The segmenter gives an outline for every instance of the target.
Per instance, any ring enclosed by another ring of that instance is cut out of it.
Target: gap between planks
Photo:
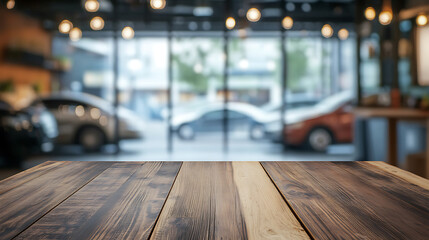
[[[311,239],[314,240],[315,238],[312,234],[308,228],[304,223],[295,210],[291,205],[289,201],[286,199],[284,195],[279,188],[268,172],[263,165],[262,162],[259,162],[260,166],[262,167],[272,183],[275,187],[277,191],[281,196],[286,203],[290,210],[294,215],[302,227]]]

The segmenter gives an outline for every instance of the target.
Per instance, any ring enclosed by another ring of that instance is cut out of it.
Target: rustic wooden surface
[[[310,239],[306,233],[292,213],[258,162],[185,162],[161,214],[151,239],[285,239]]]
[[[159,214],[180,167],[182,163],[172,162],[148,162],[146,163],[116,163],[71,197],[21,234],[17,239],[138,239],[147,239]]]
[[[8,239],[14,237],[59,204],[110,166],[112,164],[103,162],[99,163],[93,162],[69,162],[61,164],[61,167],[47,172],[40,176],[24,183],[6,192],[0,194],[0,239]],[[21,178],[27,177],[22,174]],[[5,182],[9,182],[7,178]]]
[[[429,239],[429,180],[417,176],[382,162],[184,162],[82,162],[47,162],[0,182],[0,239],[241,239]]]
[[[370,164],[354,162],[264,162],[262,164],[289,203],[292,208],[315,239],[428,239],[429,233],[429,191],[417,185],[409,183],[403,179],[380,168],[374,170]]]
[[[27,170],[19,173],[1,181],[0,182],[0,194],[2,194],[10,190],[15,188],[20,185],[38,177],[39,177],[53,169],[56,169],[63,163],[59,162],[48,161]]]

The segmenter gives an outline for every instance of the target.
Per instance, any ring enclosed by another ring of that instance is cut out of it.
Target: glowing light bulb
[[[226,20],[225,24],[227,29],[231,30],[232,29],[235,27],[236,23],[235,19],[232,17],[228,17]]]
[[[7,9],[9,9],[9,10],[14,8],[15,6],[15,1],[13,0],[8,0],[6,4]]]
[[[370,7],[366,8],[366,9],[364,13],[366,19],[371,21],[375,19],[376,15],[376,12],[374,8],[373,7]]]
[[[339,30],[338,35],[339,39],[344,40],[346,40],[349,36],[349,31],[347,29],[343,28]]]
[[[133,38],[135,33],[134,32],[133,28],[129,26],[127,26],[123,28],[122,33],[122,37],[125,39],[131,39]]]
[[[379,20],[380,24],[385,25],[389,25],[391,23],[393,16],[391,11],[382,11],[379,16]]]
[[[91,29],[96,30],[94,31],[102,30],[104,27],[104,20],[100,17],[97,16],[91,19],[93,20],[90,21],[90,25]]]
[[[58,28],[60,33],[67,34],[70,32],[73,27],[73,24],[68,20],[64,20],[60,23]]]
[[[426,15],[422,14],[421,14],[417,16],[416,20],[416,24],[419,26],[425,26],[428,22],[428,17]]]
[[[86,0],[85,5],[85,9],[89,12],[95,12],[99,10],[99,6],[100,6],[99,2],[96,0]]]
[[[322,28],[321,31],[322,35],[326,38],[328,38],[332,37],[333,33],[334,33],[333,29],[329,24],[325,24]]]
[[[252,22],[256,22],[260,20],[261,16],[261,15],[260,11],[256,8],[250,8],[247,12],[246,16],[248,20]]]
[[[166,1],[164,0],[150,0],[150,5],[153,9],[157,9],[157,10],[165,8],[166,4]]]
[[[69,37],[71,41],[78,41],[80,40],[82,36],[82,32],[79,28],[75,27],[76,28],[71,29],[69,33]]]
[[[290,16],[286,16],[282,21],[282,25],[284,29],[290,29],[292,28],[294,23],[292,18]]]

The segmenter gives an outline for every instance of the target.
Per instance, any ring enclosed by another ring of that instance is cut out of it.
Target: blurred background
[[[373,1],[349,0],[114,0],[39,0],[0,0],[0,60],[1,164],[6,167],[26,168],[47,160],[128,160],[132,161],[163,160],[252,160],[256,161],[383,160],[390,154],[387,149],[389,125],[386,118],[362,119],[353,114],[356,107],[379,108],[396,107],[423,110],[429,107],[427,63],[429,30],[426,26],[429,4],[425,1],[377,0]],[[402,122],[397,126],[398,162],[405,163],[410,154],[424,154],[426,144],[424,124]]]

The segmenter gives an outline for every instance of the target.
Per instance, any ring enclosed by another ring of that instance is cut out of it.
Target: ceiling
[[[170,29],[177,31],[222,31],[224,27],[224,21],[227,16],[233,16],[237,21],[237,28],[250,28],[256,31],[278,31],[281,27],[281,21],[285,14],[291,16],[294,20],[294,30],[316,30],[326,23],[331,23],[335,29],[346,26],[352,26],[355,18],[355,5],[354,0],[293,0],[289,1],[273,0],[259,0],[249,1],[243,0],[239,1],[235,0],[168,0],[165,8],[161,10],[153,10],[149,4],[149,0],[100,0],[100,10],[95,13],[89,13],[84,10],[84,1],[78,0],[16,0],[16,9],[26,13],[42,20],[46,29],[51,30],[56,30],[59,22],[64,19],[69,19],[84,31],[90,30],[88,21],[95,16],[102,16],[106,23],[104,31],[111,31],[114,26],[113,21],[116,15],[120,27],[131,24],[136,30],[157,31],[164,31]],[[258,23],[251,23],[245,19],[246,11],[252,7],[256,7],[261,11],[262,17]],[[0,0],[3,7],[7,0]]]

